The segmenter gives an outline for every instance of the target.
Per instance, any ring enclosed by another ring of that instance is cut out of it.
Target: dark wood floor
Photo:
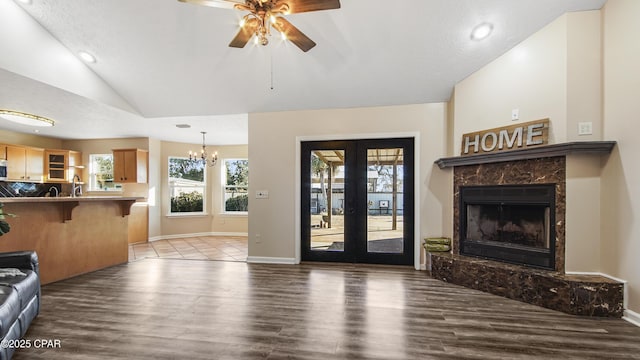
[[[57,339],[61,341],[60,349],[20,349],[13,359],[295,359],[640,359],[640,329],[620,319],[579,318],[429,279],[426,273],[398,267],[308,264],[298,266],[191,260],[145,259],[52,284],[43,287],[42,311],[28,332],[27,339]]]

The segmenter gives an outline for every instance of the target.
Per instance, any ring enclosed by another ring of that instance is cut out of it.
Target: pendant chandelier
[[[209,159],[207,151],[206,152],[205,137],[206,132],[201,132],[202,136],[202,148],[200,154],[196,152],[189,151],[189,159],[190,163],[194,166],[199,166],[203,167],[207,165],[211,167],[215,166],[217,162],[218,158],[217,152],[213,153]]]

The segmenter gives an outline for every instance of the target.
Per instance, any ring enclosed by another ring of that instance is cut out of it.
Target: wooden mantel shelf
[[[62,217],[63,223],[72,219],[72,213],[75,208],[82,203],[85,202],[115,201],[120,205],[122,217],[129,215],[131,206],[138,200],[144,199],[140,197],[104,196],[83,196],[79,197],[16,197],[0,198],[0,202],[5,203],[31,203],[35,204],[40,203],[58,203],[62,212]]]
[[[440,158],[434,162],[441,168],[502,162],[551,157],[562,156],[573,154],[594,154],[596,155],[609,154],[612,150],[616,143],[615,141],[590,141],[586,142],[572,142],[540,146],[514,150],[481,154],[475,155]]]

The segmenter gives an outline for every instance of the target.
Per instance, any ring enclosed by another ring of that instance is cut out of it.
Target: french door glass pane
[[[375,148],[367,150],[367,252],[374,253],[403,253],[404,244],[403,223],[403,180],[404,176],[403,148]]]
[[[311,251],[322,251],[343,252],[345,239],[344,232],[344,183],[345,173],[344,164],[345,150],[311,150],[311,157],[310,172],[311,186],[310,201]]]

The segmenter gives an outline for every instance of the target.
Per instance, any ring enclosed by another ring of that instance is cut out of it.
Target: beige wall
[[[602,240],[601,255],[603,272],[627,280],[628,308],[636,313],[636,321],[640,321],[640,264],[637,257],[640,252],[640,165],[638,158],[640,151],[640,144],[638,140],[640,105],[638,98],[640,91],[640,48],[637,36],[640,32],[640,0],[609,0],[603,9],[603,32],[604,138],[618,141],[617,146],[606,162],[602,171],[602,191],[601,195],[602,211]]]
[[[551,122],[550,142],[566,142],[567,93],[567,15],[559,18],[506,53],[455,86],[455,119],[453,135],[454,155],[460,155],[462,134],[469,132],[498,127],[512,124],[511,117],[512,109],[520,109],[520,123],[549,117]]]
[[[421,176],[416,179],[416,189],[420,191],[419,207],[421,215],[417,220],[419,224],[419,237],[451,235],[450,221],[445,219],[452,200],[450,195],[452,184],[450,172],[440,170],[432,163],[444,155],[446,150],[446,103],[348,109],[258,113],[249,115],[249,143],[250,179],[249,256],[256,258],[273,258],[293,261],[297,256],[296,251],[299,228],[299,176],[298,147],[299,140],[348,139],[394,136],[401,134],[418,134],[416,158]],[[269,190],[269,199],[257,199],[253,196],[256,190]]]
[[[565,263],[565,269],[569,272],[602,272],[599,250],[601,239],[600,235],[601,225],[599,220],[601,207],[600,200],[601,182],[600,178],[601,168],[600,158],[587,155],[569,155],[566,162],[566,215],[565,222],[566,239],[565,248],[566,252]]]
[[[58,149],[62,148],[62,141],[59,139],[48,137],[36,135],[20,133],[15,132],[6,130],[0,130],[0,143],[5,144],[11,144],[28,146],[41,148]]]
[[[572,12],[562,16],[483,68],[455,86],[455,121],[453,135],[454,151],[456,155],[460,154],[462,134],[469,132],[518,123],[511,120],[511,109],[520,109],[520,122],[549,118],[551,123],[550,143],[572,141],[601,140],[602,119],[601,114],[601,64],[600,11]],[[593,135],[577,136],[578,122],[593,122]]]
[[[222,212],[222,166],[224,159],[241,158],[248,158],[247,145],[227,146],[207,146],[207,150],[211,152],[217,151],[219,158],[218,164],[213,167],[208,167],[205,174],[208,190],[205,195],[206,214],[197,216],[169,216],[170,208],[168,178],[168,157],[183,157],[188,155],[189,151],[199,151],[202,145],[171,142],[162,141],[160,159],[161,167],[161,189],[160,193],[161,213],[161,237],[168,237],[184,235],[219,233],[242,235],[247,233],[248,223],[246,215],[229,215]]]
[[[566,68],[567,74],[566,107],[567,105],[566,141],[587,141],[602,140],[602,81],[601,72],[602,60],[601,37],[601,16],[600,11],[587,11],[583,12],[576,12],[566,15],[567,21],[567,61]],[[593,122],[593,135],[578,135],[578,126],[579,122]]]
[[[147,200],[149,207],[149,239],[159,238],[162,234],[161,229],[162,211],[160,206],[161,200],[162,178],[161,155],[161,141],[157,139],[149,139],[149,169],[148,200]]]
[[[460,155],[461,138],[464,133],[544,118],[550,118],[551,128],[549,142],[556,143],[602,139],[601,93],[601,20],[599,11],[569,13],[562,16],[488,65],[455,86],[453,138],[455,155]],[[567,156],[566,263],[566,272],[598,272],[602,270],[598,251],[600,244],[600,199],[600,157]],[[577,136],[578,122],[593,122],[594,135]],[[511,121],[511,109],[520,109],[520,121]]]

